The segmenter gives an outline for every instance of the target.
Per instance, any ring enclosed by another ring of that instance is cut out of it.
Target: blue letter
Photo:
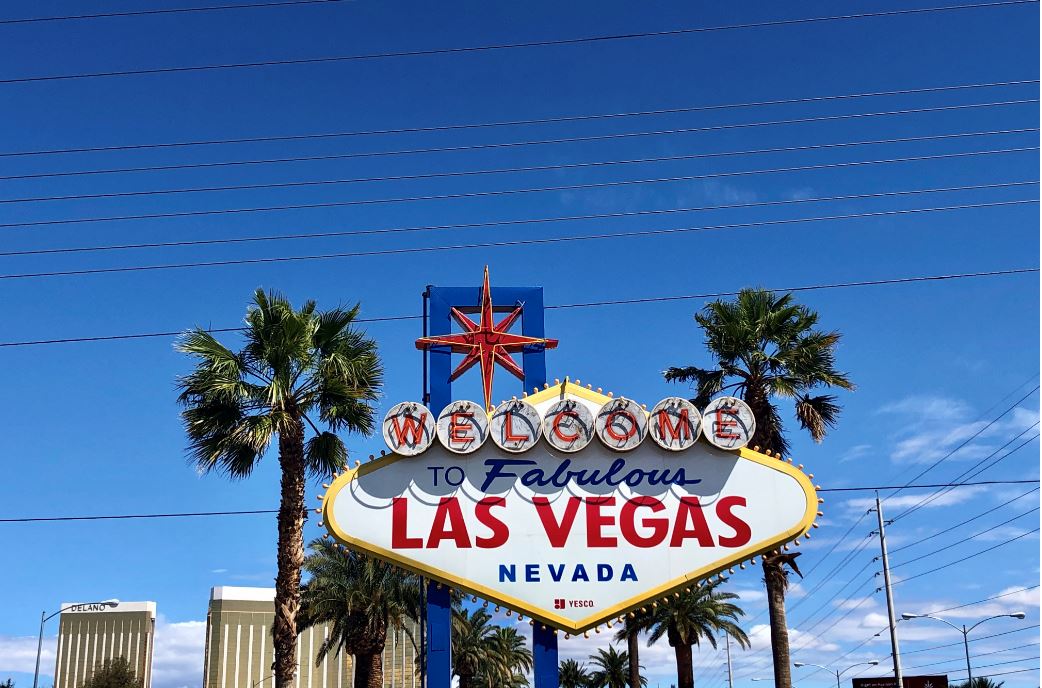
[[[539,582],[538,564],[525,564],[525,576],[527,582]]]
[[[556,582],[561,582],[563,574],[564,564],[560,564],[558,570],[555,572],[553,564],[548,564],[548,569],[552,579]]]
[[[612,579],[613,571],[612,567],[607,564],[597,564],[598,577],[598,581],[609,581]]]
[[[589,577],[583,565],[581,564],[577,564],[573,572],[572,581],[575,582],[581,579],[584,581],[589,582]]]
[[[510,582],[516,582],[516,570],[515,565],[501,565],[499,567],[499,582],[505,582],[508,578]]]
[[[632,565],[627,563],[624,567],[620,577],[620,581],[624,581],[629,580],[636,581],[638,580],[634,569]]]

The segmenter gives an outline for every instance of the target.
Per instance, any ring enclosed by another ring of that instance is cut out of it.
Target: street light
[[[840,688],[840,676],[853,668],[864,665],[869,665],[874,666],[879,664],[879,660],[869,660],[871,661],[856,663],[840,671],[835,671],[828,667],[818,664],[794,662],[794,667],[798,668],[806,666],[811,666],[826,670],[826,671],[835,675],[836,677],[836,687]]]
[[[34,677],[33,688],[37,688],[38,682],[44,627],[46,621],[66,610],[81,604],[102,605],[114,608],[118,606],[120,600],[116,599],[110,599],[98,602],[80,603],[61,608],[48,616],[45,610],[41,612],[41,619],[39,633],[35,672]]]
[[[985,622],[994,619],[1010,617],[1022,620],[1026,615],[1023,611],[1013,612],[1013,613],[997,615],[985,618],[968,627],[964,623],[961,627],[942,618],[928,614],[922,614],[904,613],[901,615],[903,620],[910,620],[920,618],[926,618],[935,620],[946,624],[962,633],[964,637],[964,646],[966,661],[968,679],[967,680],[967,688],[972,688],[972,672],[968,642],[968,634],[975,628]]]

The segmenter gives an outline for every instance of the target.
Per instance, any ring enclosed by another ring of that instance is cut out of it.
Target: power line
[[[771,287],[770,291],[795,292],[891,285],[1034,273],[1038,273],[1040,268],[1019,268],[998,271],[910,277],[788,287]],[[708,293],[585,302],[545,306],[545,310],[643,304],[725,297],[738,295],[739,291],[720,291]],[[183,333],[184,329],[175,331],[156,332],[8,342],[0,342],[0,347],[12,347],[127,340],[163,337],[175,337]],[[372,323],[421,319],[422,315],[403,315],[355,319],[360,323]],[[961,483],[959,487],[980,485],[1037,483],[1039,480],[1017,480],[1013,481],[983,481],[972,483]],[[868,488],[847,487],[822,489],[818,492],[840,492],[866,490],[894,489],[888,486],[875,486]],[[223,328],[207,328],[206,332],[221,333],[242,331],[243,327],[227,327]],[[950,484],[910,485],[914,488],[945,487]]]
[[[1035,513],[1039,511],[1039,506],[1019,514],[1005,521],[973,534],[958,542],[947,545],[936,549],[930,552],[901,562],[897,564],[892,565],[890,569],[895,569],[902,566],[931,557],[941,552],[954,548],[983,535],[993,531],[1003,526],[1018,520],[1028,515]]]
[[[279,7],[302,5],[332,4],[343,0],[276,0],[268,3],[246,3],[199,7],[163,8],[127,11],[55,16],[0,19],[0,25],[10,25],[79,20],[157,15],[195,13],[247,9]]]
[[[835,577],[837,573],[852,562],[855,557],[867,548],[873,536],[870,532],[856,545],[827,573],[803,596],[788,608],[788,612],[792,613],[806,601],[810,599],[829,581]],[[843,537],[838,540],[829,553],[835,550],[836,546],[843,542],[853,529],[853,526]],[[813,617],[826,604],[822,604],[807,616],[807,618]],[[867,565],[861,570],[849,578],[854,579],[863,572]],[[861,522],[868,511],[856,522],[855,526]],[[819,564],[824,562],[828,555],[824,556]]]
[[[107,152],[201,146],[277,142],[414,133],[425,133],[602,120],[643,117],[783,105],[838,101],[851,99],[909,95],[1038,84],[1037,79],[1003,81],[829,95],[630,111],[555,116],[551,117],[363,130],[354,130],[217,139],[210,139],[85,147],[74,147],[0,152],[0,157],[18,157],[90,152]],[[913,114],[939,111],[935,108],[918,108],[880,113],[856,113],[829,117],[848,118]],[[781,120],[777,122],[720,124],[720,129],[824,121],[816,118],[802,118],[797,120]],[[475,149],[471,147],[442,148],[389,151],[375,154],[393,155],[411,153],[440,152]],[[1001,101],[997,103],[986,103],[946,106],[941,109],[960,109],[1012,105],[1020,102]],[[699,127],[675,132],[682,133],[716,130],[716,127]],[[525,142],[494,145],[532,145]],[[562,142],[574,142],[569,138]],[[582,138],[578,140],[601,140]]]
[[[977,658],[1031,647],[1035,647],[1040,645],[1039,641],[1025,644],[977,654],[971,656],[971,658]],[[965,661],[965,658],[961,657],[960,658],[943,660],[907,667],[907,669],[914,669],[941,664],[945,664],[957,661]],[[1014,661],[1025,661],[1022,658]]]
[[[960,527],[1013,503],[1024,497],[1039,491],[1038,486],[1026,492],[983,512],[950,527],[916,541],[896,548],[890,551],[891,555],[897,552],[922,543],[952,531]]]
[[[668,183],[740,176],[842,168],[1007,154],[1038,151],[1038,146],[1017,147],[868,160],[862,160],[749,170],[744,170],[580,184],[476,192],[353,200],[340,203],[345,206],[453,199],[573,190],[606,188],[645,184]],[[0,199],[0,204],[64,201],[69,200],[100,199],[266,189],[277,189],[408,180],[433,176],[446,177],[459,177],[558,169],[565,169],[564,165],[533,168],[495,168],[430,174],[309,180],[216,186],[113,192],[57,196],[43,196]]]
[[[545,245],[575,242],[685,234],[694,232],[752,228],[879,217],[918,215],[926,213],[1038,204],[1038,198],[924,208],[856,213],[851,214],[687,227],[600,233],[596,234],[466,243],[435,246],[394,248],[307,255],[159,264],[26,273],[1,274],[0,280],[8,280],[156,271],[255,264],[267,264],[336,259],[431,253],[488,248]]]
[[[344,153],[210,162],[93,169],[0,176],[0,181],[74,177],[96,175],[218,168],[222,167],[340,160],[360,158],[477,150],[481,149],[567,143],[575,139],[590,140],[689,133],[685,130],[661,130],[561,139],[546,139],[499,143]],[[864,146],[947,140],[1040,132],[1038,127],[963,132],[883,139],[838,142],[690,154],[645,158],[546,165],[484,171],[440,172],[361,179],[357,181],[394,181],[485,174],[538,171],[718,158],[789,152],[798,152]],[[708,128],[701,127],[694,130],[702,131]]]
[[[1001,451],[1034,428],[1038,427],[1039,421],[1025,429],[990,454],[977,462],[967,470],[955,478],[950,482],[959,483],[964,479],[970,480],[985,471],[991,468],[1015,453],[1039,437],[1038,433],[1005,454],[995,459],[988,465],[982,467],[980,466],[994,457]],[[903,518],[927,506],[949,492],[951,488],[939,490],[921,500],[901,513],[899,517]]]
[[[932,470],[959,451],[1004,417],[1020,404],[1020,403],[1040,389],[1038,384],[1035,387],[1007,408],[998,416],[994,418],[957,446],[915,475],[909,482],[913,482]],[[896,522],[905,515],[906,511],[894,517],[891,522]],[[887,497],[892,497],[905,488],[901,486]]]
[[[1028,668],[1020,669],[1015,670],[997,673],[989,674],[981,676],[974,676],[975,680],[979,678],[989,678],[1027,672],[1030,671],[1038,671],[1040,667],[1032,667]],[[959,678],[957,676],[950,678]]]
[[[1012,634],[1040,628],[1039,623],[1028,627],[1021,627],[1011,630],[984,636],[971,638],[969,642],[974,642]],[[960,641],[924,648],[918,648],[914,650],[902,650],[901,654],[904,655],[912,654],[960,646],[964,644]]]
[[[961,558],[919,573],[909,577],[902,579],[893,584],[902,584],[925,575],[931,574],[943,569],[962,563],[970,559],[977,557],[1021,539],[1029,535],[1040,532],[1040,528],[1035,528],[983,550],[974,553]]]
[[[17,256],[89,252],[247,243],[293,240],[304,240],[356,236],[376,235],[511,226],[648,216],[670,215],[681,213],[794,205],[826,202],[912,196],[939,193],[1013,188],[1039,185],[1038,179],[962,186],[913,189],[805,198],[775,200],[657,209],[529,218],[435,225],[417,225],[397,227],[240,237],[95,246],[85,246],[0,252],[0,256]]]
[[[198,512],[179,512],[147,514],[93,515],[63,516],[31,517],[14,517],[0,518],[0,523],[19,523],[104,520],[127,520],[151,518],[171,518],[217,516],[269,514],[278,512],[274,509],[264,510],[210,511]],[[968,606],[1000,597],[1037,588],[1037,585],[1032,588],[1026,588],[965,605]],[[854,489],[865,490],[874,490],[878,488],[869,486]],[[1008,481],[999,481],[999,484],[1007,484]],[[936,610],[938,613],[949,610]]]
[[[984,481],[960,483],[911,484],[900,486],[900,489],[935,488],[942,487],[963,487],[998,484],[1034,484],[1040,481],[1037,479],[1024,479],[1026,480],[1006,481]],[[862,491],[867,488],[826,488],[817,491],[820,492],[833,492]],[[899,486],[877,486],[871,489],[883,490],[886,489],[899,489]]]
[[[421,49],[307,58],[299,58],[231,63],[219,63],[191,66],[186,65],[126,70],[117,70],[18,77],[0,79],[0,84],[12,84],[78,80],[83,79],[202,72],[206,71],[300,65],[328,64],[396,58],[419,57],[577,45],[626,41],[640,39],[672,37],[714,32],[813,24],[828,22],[926,14],[1038,4],[1038,0],[1002,0],[998,2],[965,4],[810,17],[671,29],[658,31],[639,32],[517,42],[427,49]]]

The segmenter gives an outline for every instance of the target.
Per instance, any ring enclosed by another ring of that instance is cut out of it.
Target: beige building
[[[212,587],[208,611],[204,658],[203,688],[274,688],[272,669],[274,657],[270,627],[274,620],[274,588],[225,587]],[[316,665],[317,653],[328,632],[325,627],[317,626],[302,632],[298,638],[297,649],[298,666],[296,688],[350,688],[353,684],[353,661],[350,655],[329,653],[321,664]],[[419,688],[420,682],[414,670],[418,661],[418,653],[404,634],[393,634],[388,638],[383,658],[385,688]]]
[[[64,609],[60,616],[56,666],[54,684],[55,688],[80,688],[106,660],[123,657],[134,667],[136,675],[142,679],[144,688],[150,688],[156,608],[155,602],[120,602],[115,608],[97,604],[81,604],[65,602],[60,607]]]

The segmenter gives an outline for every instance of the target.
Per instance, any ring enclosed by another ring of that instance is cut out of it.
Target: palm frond
[[[832,395],[809,396],[805,395],[797,400],[795,408],[797,418],[802,428],[808,431],[816,442],[821,442],[829,430],[836,425],[841,408],[836,402],[836,397]]]

